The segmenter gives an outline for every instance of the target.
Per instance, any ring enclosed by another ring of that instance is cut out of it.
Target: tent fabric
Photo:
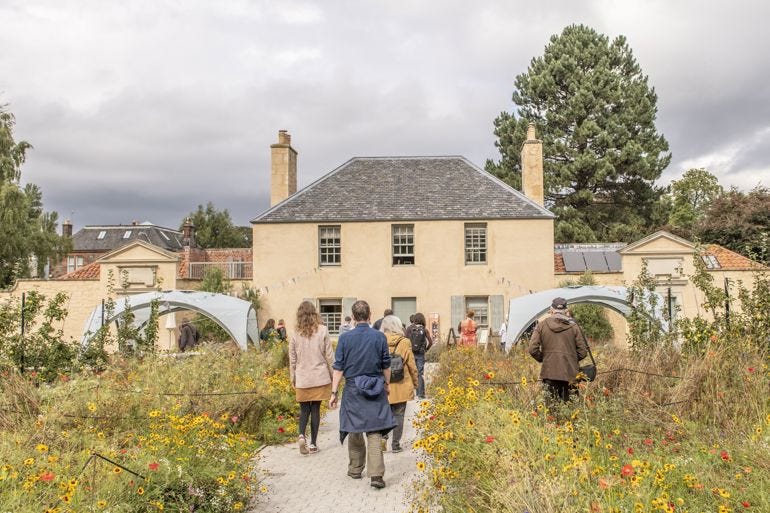
[[[526,330],[530,326],[548,311],[554,298],[561,297],[567,300],[568,304],[588,303],[597,304],[614,310],[625,316],[630,314],[635,306],[628,300],[629,294],[629,288],[621,286],[573,286],[547,290],[511,299],[509,303],[509,311],[506,334],[504,340],[506,351],[519,339]],[[663,316],[664,299],[660,294],[653,292],[656,297],[656,303],[654,317],[659,323],[662,330],[668,330],[668,323]],[[646,296],[645,301],[651,299]]]
[[[111,317],[103,319],[102,305],[98,305],[92,312],[84,328],[81,346],[87,346],[91,338],[102,326],[118,321],[122,313],[130,308],[135,317],[134,324],[142,328],[149,319],[152,301],[158,300],[161,316],[179,311],[189,310],[197,312],[210,318],[219,324],[236,342],[242,350],[247,350],[248,339],[258,345],[259,339],[256,313],[251,303],[231,296],[208,292],[176,290],[153,292],[116,298],[114,311]]]

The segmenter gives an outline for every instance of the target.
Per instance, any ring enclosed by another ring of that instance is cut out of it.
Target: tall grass
[[[202,355],[181,359],[153,356],[140,360],[115,357],[106,371],[99,374],[86,373],[66,377],[52,385],[39,385],[15,373],[6,373],[0,380],[0,502],[6,510],[22,512],[59,511],[235,511],[243,509],[258,485],[252,472],[253,457],[260,444],[286,440],[296,429],[296,408],[285,365],[285,348],[279,346],[266,353],[233,351],[205,347]]]
[[[651,350],[645,353],[605,350],[596,350],[600,373],[595,382],[580,385],[579,395],[566,404],[554,403],[542,393],[537,378],[540,366],[519,348],[509,356],[465,350],[448,351],[441,356],[442,367],[433,383],[434,401],[423,403],[417,422],[423,436],[415,445],[423,453],[417,466],[426,472],[414,510],[442,507],[444,511],[558,512],[663,511],[770,511],[770,411],[770,375],[766,350],[732,341],[714,341],[702,355],[684,356],[672,350]]]

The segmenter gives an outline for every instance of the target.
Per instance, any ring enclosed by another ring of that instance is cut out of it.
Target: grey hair
[[[399,317],[393,315],[389,315],[384,317],[382,321],[380,326],[380,330],[384,333],[393,333],[403,335],[403,325]]]

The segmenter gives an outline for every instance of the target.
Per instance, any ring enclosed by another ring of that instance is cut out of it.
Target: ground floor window
[[[489,300],[488,296],[475,296],[473,297],[466,297],[465,302],[465,308],[466,312],[469,310],[473,310],[475,314],[474,319],[479,329],[489,327]]]
[[[342,299],[321,299],[319,302],[319,311],[322,321],[326,325],[329,332],[335,334],[339,332],[342,319]]]

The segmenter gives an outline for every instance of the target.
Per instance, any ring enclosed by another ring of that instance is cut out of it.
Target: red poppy
[[[495,441],[495,437],[490,435],[488,435],[487,437],[486,435],[485,442],[487,443],[491,443]]]
[[[744,508],[748,508],[752,505],[747,501],[742,501],[741,504]]]
[[[649,438],[647,438],[643,441],[644,445],[651,446],[654,444],[653,440]]]
[[[48,482],[52,481],[55,477],[54,473],[48,472],[43,473],[45,474],[40,475],[39,479],[42,481]]]
[[[127,449],[123,448],[124,449],[120,449],[119,453],[121,454],[125,454],[127,453]]]
[[[727,451],[724,450],[720,452],[720,458],[724,461],[729,461],[730,459],[730,457]]]
[[[282,427],[278,427],[277,431],[280,433],[284,433],[285,429]]]
[[[282,415],[278,415],[277,418],[278,421],[280,421],[284,420],[284,416]]]
[[[626,451],[629,455],[633,455],[634,453],[634,449],[632,447],[628,447],[626,450]]]
[[[633,465],[627,464],[622,467],[621,471],[621,475],[625,477],[628,477],[633,475],[634,474],[634,470],[632,466]]]
[[[153,463],[149,463],[148,466],[149,470],[153,471],[157,471],[159,467],[159,464],[156,462],[151,462]]]
[[[491,373],[486,373],[484,377],[485,377],[486,380],[491,380],[493,376]]]
[[[435,415],[430,415],[429,418],[430,421],[435,420]]]
[[[753,373],[755,372],[755,368],[751,367],[750,367],[747,369],[749,373]]]

